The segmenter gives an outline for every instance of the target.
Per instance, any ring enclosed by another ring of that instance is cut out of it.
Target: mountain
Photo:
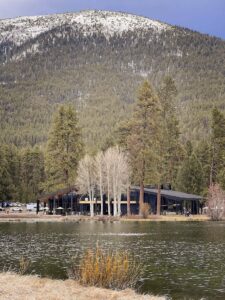
[[[29,17],[21,17],[13,19],[0,20],[0,124],[1,128],[0,137],[5,143],[13,143],[20,147],[28,145],[43,144],[46,140],[53,112],[60,103],[74,103],[79,112],[80,122],[88,149],[94,150],[110,142],[111,138],[118,123],[128,117],[132,110],[132,105],[136,97],[136,91],[140,83],[147,78],[158,88],[163,77],[169,75],[174,78],[179,92],[177,99],[177,114],[180,120],[182,138],[197,141],[201,138],[207,138],[210,119],[210,111],[216,104],[220,109],[225,110],[225,41],[187,29],[166,24],[139,16],[116,12],[98,11],[83,11],[76,13]]]

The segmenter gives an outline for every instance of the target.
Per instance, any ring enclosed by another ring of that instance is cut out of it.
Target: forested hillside
[[[13,143],[18,147],[45,143],[53,112],[60,103],[71,103],[76,106],[86,145],[93,151],[106,145],[113,136],[118,123],[129,117],[139,84],[147,77],[157,89],[163,77],[170,75],[174,80],[178,89],[177,106],[177,116],[179,117],[181,134],[184,139],[198,140],[207,137],[210,126],[209,121],[211,109],[216,105],[221,110],[225,110],[225,41],[185,29],[171,26],[140,17],[118,13],[94,11],[75,14],[51,16],[0,21],[0,115],[1,137],[4,143]],[[27,26],[28,33],[36,28],[36,33],[31,35],[26,34],[23,24]],[[44,29],[37,32],[37,28],[41,28],[45,24]],[[83,23],[78,20],[86,18]],[[12,35],[3,33],[12,32]],[[15,27],[17,31],[13,36]]]

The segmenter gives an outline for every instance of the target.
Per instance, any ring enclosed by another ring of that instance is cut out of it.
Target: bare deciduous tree
[[[108,193],[108,198],[109,200],[111,195],[113,199],[113,210],[114,216],[121,215],[121,196],[123,192],[126,192],[128,184],[129,184],[129,169],[126,154],[119,149],[119,147],[112,147],[114,148],[109,148],[106,152],[104,158],[106,170],[107,185]],[[108,204],[109,206],[109,202],[108,200]]]
[[[218,184],[213,184],[209,187],[208,198],[208,203],[207,201],[208,207],[208,215],[209,215],[211,219],[216,221],[220,220],[224,217],[225,213],[225,193]]]
[[[102,151],[98,153],[95,158],[95,163],[96,179],[97,186],[99,190],[100,197],[101,203],[101,215],[103,215],[103,202],[104,184],[104,177],[105,173],[104,164],[104,155]]]
[[[90,212],[92,217],[94,214],[94,197],[96,197],[96,188],[98,189],[101,201],[101,215],[103,215],[103,196],[105,192],[107,194],[108,206],[108,215],[111,215],[111,199],[113,199],[113,212],[114,216],[121,215],[121,197],[123,192],[126,192],[129,185],[129,168],[127,158],[127,156],[118,146],[109,148],[105,153],[100,152],[94,157],[87,155],[80,161],[78,171],[77,185],[79,186],[81,193],[88,194],[90,202]]]
[[[107,192],[108,210],[108,215],[111,215],[111,203],[112,187],[111,182],[112,178],[111,174],[112,166],[113,157],[112,148],[110,148],[105,152],[104,157],[105,174],[106,180]]]
[[[117,160],[116,158],[117,164],[117,179],[116,183],[117,185],[116,190],[117,188],[117,194],[116,198],[117,198],[118,211],[118,215],[121,215],[121,199],[122,193],[126,192],[129,185],[129,168],[127,156],[126,154],[118,149],[116,149],[117,155]]]
[[[94,160],[91,156],[87,155],[85,155],[85,157],[79,162],[78,171],[77,184],[79,187],[81,192],[85,194],[88,194],[90,203],[90,214],[93,218],[94,214],[94,199],[96,183],[96,178],[95,171]]]

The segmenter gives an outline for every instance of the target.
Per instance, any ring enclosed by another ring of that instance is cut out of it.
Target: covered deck
[[[78,197],[76,192],[76,188],[74,187],[69,187],[71,188],[62,189],[51,193],[45,194],[39,197],[37,201],[37,214],[39,211],[40,205],[42,205],[47,214],[71,214],[78,213],[79,211]]]
[[[202,197],[198,195],[190,194],[182,192],[170,190],[162,189],[160,190],[161,196],[161,214],[171,213],[182,214],[186,211],[192,212],[190,213],[193,214],[199,214],[200,206],[200,202],[202,199]],[[158,191],[157,189],[145,188],[144,191],[144,202],[150,204],[152,212],[156,214],[157,204],[157,197]],[[138,186],[134,186],[132,187],[131,188],[131,194],[135,194],[137,196],[135,197],[139,197],[140,189]]]

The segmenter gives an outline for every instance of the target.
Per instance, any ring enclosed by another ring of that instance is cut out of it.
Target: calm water
[[[156,294],[167,294],[173,299],[225,299],[225,223],[197,222],[190,223],[180,222],[150,222],[105,223],[99,222],[84,222],[80,223],[20,223],[16,224],[4,223],[0,224],[0,269],[16,268],[21,255],[29,257],[32,262],[32,271],[41,275],[46,275],[56,278],[66,278],[67,274],[66,270],[70,264],[73,257],[79,257],[86,248],[95,247],[97,242],[104,249],[112,248],[123,251],[128,249],[145,265],[145,275],[141,282],[141,291]]]

